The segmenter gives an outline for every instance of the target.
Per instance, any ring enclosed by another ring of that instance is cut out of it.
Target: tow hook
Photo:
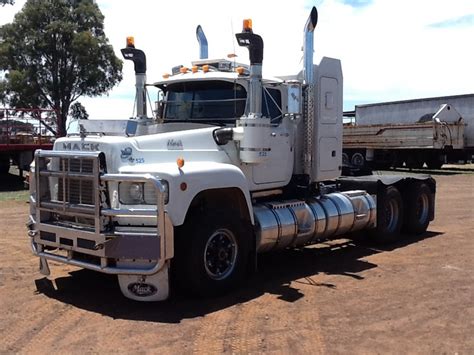
[[[104,243],[97,243],[99,244],[95,244],[93,248],[95,250],[100,250],[104,248]]]
[[[28,236],[32,238],[34,238],[38,233],[38,231],[33,229],[30,229],[28,232]]]

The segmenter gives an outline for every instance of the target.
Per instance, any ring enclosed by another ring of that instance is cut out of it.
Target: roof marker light
[[[130,36],[126,37],[126,47],[132,48],[136,48],[135,47],[134,37],[133,36]]]
[[[243,32],[252,32],[252,20],[250,19],[244,19],[243,22]]]
[[[203,72],[205,73],[209,72],[209,65],[203,65],[202,68]]]
[[[193,66],[192,69],[192,73],[197,73],[198,71],[198,66]]]
[[[238,67],[235,69],[238,74],[239,75],[243,75],[245,71],[244,67]]]

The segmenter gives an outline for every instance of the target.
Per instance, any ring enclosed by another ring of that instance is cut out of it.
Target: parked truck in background
[[[55,135],[46,129],[46,125],[44,119],[46,115],[55,116],[55,111],[46,109],[30,109],[0,108],[0,174],[7,174],[12,163],[18,167],[21,176],[23,170],[28,171],[33,160],[35,150],[40,149],[52,149]]]
[[[227,60],[207,58],[207,40],[198,26],[201,58],[188,67],[178,66],[153,85],[161,90],[164,98],[157,105],[157,118],[146,117],[146,56],[131,40],[122,51],[125,58],[133,61],[136,75],[137,117],[126,121],[79,121],[75,132],[57,140],[52,151],[37,150],[32,171],[34,181],[31,185],[29,231],[32,248],[40,260],[40,272],[49,275],[49,260],[110,274],[117,274],[122,293],[131,299],[147,301],[163,300],[169,297],[171,284],[198,294],[216,294],[235,288],[256,265],[258,253],[300,247],[360,231],[379,242],[397,241],[404,233],[423,233],[434,216],[435,181],[427,176],[379,176],[341,177],[342,141],[342,73],[340,60],[324,57],[318,65],[313,65],[313,32],[317,23],[317,10],[313,8],[304,28],[304,64],[301,73],[284,77],[262,78],[263,39],[252,31],[251,21],[244,21],[243,31],[235,35],[239,45],[249,48],[250,66]]]
[[[454,163],[472,161],[474,154],[474,94],[440,97],[361,105],[357,105],[354,111],[346,114],[356,118],[344,125],[343,152],[343,157],[346,162],[358,166],[368,165],[373,168],[406,167],[414,169],[422,168],[424,164],[431,169],[439,169],[445,163]]]

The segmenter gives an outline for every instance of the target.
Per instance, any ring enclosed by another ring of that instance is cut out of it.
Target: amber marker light
[[[126,47],[130,47],[134,48],[135,46],[134,38],[133,36],[130,36],[126,37]]]
[[[198,66],[193,66],[192,69],[192,73],[197,73],[198,71]]]
[[[239,75],[243,75],[245,71],[246,70],[242,67],[238,67],[235,69],[238,74]]]
[[[209,72],[209,65],[203,65],[202,68],[203,72],[205,73]]]
[[[170,75],[169,73],[165,73],[165,75],[164,73],[162,77],[164,78],[162,79],[167,79],[171,76]]]
[[[184,158],[180,157],[181,158],[178,158],[176,162],[179,169],[180,167],[180,169],[184,166],[185,162]]]
[[[186,67],[181,67],[180,69],[180,73],[184,74],[188,72],[188,68]]]
[[[252,29],[252,20],[250,19],[244,19],[243,22],[243,30],[246,31],[251,31]]]

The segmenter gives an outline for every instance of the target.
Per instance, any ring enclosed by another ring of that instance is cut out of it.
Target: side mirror
[[[155,101],[155,112],[156,116],[158,119],[162,119],[164,114],[164,104],[165,104],[164,100],[158,100],[160,101]]]

